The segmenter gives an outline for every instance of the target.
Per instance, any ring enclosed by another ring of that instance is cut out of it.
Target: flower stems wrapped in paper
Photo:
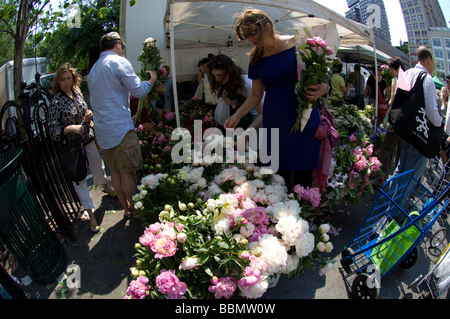
[[[295,92],[298,98],[299,104],[297,109],[298,117],[291,131],[292,133],[301,130],[306,126],[316,101],[310,101],[307,97],[308,85],[316,85],[323,82],[328,83],[328,70],[331,65],[337,62],[338,59],[334,59],[337,50],[339,46],[339,38],[336,27],[334,23],[329,23],[324,25],[318,26],[308,29],[295,30],[295,34],[297,46],[297,51],[298,81],[295,88]],[[334,40],[327,42],[324,39],[328,37]]]

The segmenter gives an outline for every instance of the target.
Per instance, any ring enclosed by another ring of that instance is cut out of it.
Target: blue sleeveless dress
[[[256,65],[249,64],[249,79],[260,79],[265,87],[265,96],[263,108],[263,127],[267,129],[267,134],[268,138],[267,143],[267,155],[273,158],[271,154],[271,139],[276,138],[270,128],[279,128],[279,141],[272,141],[279,144],[279,170],[300,171],[312,170],[318,167],[320,148],[321,141],[315,137],[315,132],[321,121],[320,116],[320,112],[316,106],[313,110],[309,120],[303,131],[291,132],[293,126],[297,117],[296,109],[298,104],[295,92],[295,85],[298,79],[297,74],[296,49],[294,47],[273,55],[261,58]]]

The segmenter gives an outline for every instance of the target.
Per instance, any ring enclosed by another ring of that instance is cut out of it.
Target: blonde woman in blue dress
[[[252,91],[249,96],[239,109],[225,122],[225,127],[234,128],[239,123],[240,119],[257,106],[265,93],[263,109],[263,128],[267,129],[267,154],[271,154],[271,129],[279,129],[279,141],[273,141],[279,144],[279,167],[278,174],[283,176],[289,189],[298,184],[311,187],[313,170],[318,167],[321,140],[315,138],[315,132],[321,121],[318,106],[314,107],[309,120],[303,131],[299,130],[293,134],[291,130],[296,120],[298,101],[295,92],[295,86],[298,79],[297,70],[296,43],[293,35],[280,35],[275,32],[274,24],[265,12],[255,9],[248,9],[237,20],[235,24],[236,37],[240,40],[246,39],[255,46],[250,54],[250,61],[248,76],[252,81]],[[322,83],[310,87],[308,99],[316,100],[328,92],[328,84]]]

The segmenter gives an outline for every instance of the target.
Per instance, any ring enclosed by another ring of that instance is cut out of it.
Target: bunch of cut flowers
[[[148,70],[152,70],[156,71],[157,75],[156,81],[149,94],[139,100],[137,111],[135,117],[136,123],[139,123],[140,115],[144,107],[149,111],[152,109],[151,104],[160,99],[159,95],[165,94],[165,88],[162,80],[166,79],[168,75],[168,71],[161,65],[162,59],[160,52],[156,45],[156,40],[150,37],[143,42],[143,46],[142,50],[137,58],[137,60],[141,62],[142,66],[139,75],[140,79],[144,81],[149,79],[149,74],[145,72]]]
[[[310,101],[307,97],[308,85],[316,85],[320,83],[328,83],[329,67],[335,63],[339,63],[339,59],[332,59],[331,57],[334,53],[332,49],[328,47],[326,41],[319,37],[312,38],[308,38],[305,43],[297,48],[297,54],[300,59],[297,59],[298,73],[299,80],[296,84],[295,91],[299,103],[297,109],[297,119],[291,131],[295,132],[304,128],[310,117],[312,109],[315,105],[316,101]]]

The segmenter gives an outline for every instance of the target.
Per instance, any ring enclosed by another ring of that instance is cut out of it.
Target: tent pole
[[[175,58],[174,37],[175,39],[174,32],[174,27],[173,20],[174,22],[173,11],[173,3],[171,3],[170,6],[170,50],[171,60],[172,82],[173,88],[174,102],[175,110],[177,127],[180,128],[179,105],[177,87]]]
[[[376,89],[375,98],[375,122],[374,131],[375,133],[378,125],[378,88],[379,90],[378,80],[377,73],[378,75],[377,66],[377,51],[376,46],[377,40],[376,36],[373,37],[375,38],[374,45],[374,54],[375,66],[374,64],[375,72],[374,76],[375,80],[375,91]]]

